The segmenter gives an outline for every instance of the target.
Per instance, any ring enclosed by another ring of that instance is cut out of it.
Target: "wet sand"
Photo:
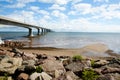
[[[84,47],[83,48],[71,49],[56,48],[50,47],[38,47],[32,48],[28,47],[19,49],[21,51],[25,53],[26,54],[33,54],[31,53],[40,54],[44,54],[52,56],[68,56],[81,55],[85,57],[97,58],[98,57],[110,57],[110,55],[106,53],[104,53],[108,50],[109,50],[107,46],[103,44],[97,43],[99,44],[91,44]],[[6,50],[10,50],[12,48],[8,48],[2,47],[0,49]]]

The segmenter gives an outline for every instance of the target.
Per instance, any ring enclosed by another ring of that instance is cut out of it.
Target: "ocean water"
[[[29,34],[26,32],[0,32],[0,35],[3,40],[26,40],[31,42],[27,44],[27,46],[36,47],[50,47],[65,48],[80,48],[90,44],[99,43],[101,43],[107,45],[110,49],[116,51],[114,52],[120,53],[120,33],[89,33],[73,32],[51,32],[44,35],[38,36],[31,38],[25,37]],[[35,32],[34,35],[36,34]]]

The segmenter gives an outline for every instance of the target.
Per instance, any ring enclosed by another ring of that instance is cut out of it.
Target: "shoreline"
[[[81,72],[83,73],[85,71],[89,71],[89,76],[91,73],[91,71],[95,73],[96,74],[92,76],[98,75],[97,79],[96,80],[102,79],[106,79],[106,75],[107,76],[109,80],[115,79],[113,80],[119,80],[120,78],[120,55],[115,55],[114,51],[110,50],[103,44],[91,44],[93,45],[89,45],[82,48],[76,49],[67,49],[61,48],[45,47],[41,47],[33,48],[29,47],[23,48],[16,48],[0,47],[0,52],[1,62],[0,67],[1,65],[0,72],[0,80],[7,77],[3,74],[6,73],[7,73],[9,78],[10,76],[11,80],[18,80],[18,78],[26,80],[31,79],[29,80],[34,80],[31,78],[37,79],[35,75],[39,74],[42,76],[43,72],[47,76],[43,78],[46,78],[48,75],[50,79],[48,80],[61,80],[59,79],[68,80],[83,80],[81,76],[83,76],[83,74],[79,75]],[[67,78],[67,75],[71,77],[70,79],[64,79]],[[42,80],[46,80],[48,79],[44,79]],[[26,75],[27,77],[23,76]],[[63,78],[61,77],[66,76]],[[79,74],[78,73],[79,71]],[[69,73],[71,74],[68,74]]]
[[[67,48],[62,48],[48,47],[26,47],[18,48],[20,51],[25,53],[26,54],[34,54],[32,53],[39,54],[44,54],[52,56],[71,56],[71,57],[75,55],[80,55],[85,57],[96,58],[100,58],[104,57],[102,58],[107,57],[120,57],[120,55],[111,50],[109,50],[109,49],[106,45],[98,43],[99,44],[94,44],[88,45],[82,48],[76,48],[72,49],[72,48],[67,49],[69,48],[65,49]],[[1,47],[0,48],[1,49],[7,51],[7,50],[11,50],[13,48]]]

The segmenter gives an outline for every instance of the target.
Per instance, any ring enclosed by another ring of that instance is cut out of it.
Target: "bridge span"
[[[36,28],[37,30],[37,35],[43,34],[47,32],[51,32],[51,29],[49,29],[38,26],[30,24],[17,21],[6,17],[0,16],[0,24],[5,25],[12,25],[21,27],[26,28],[30,31],[29,32],[28,36],[31,37],[33,36],[33,32],[32,28]]]

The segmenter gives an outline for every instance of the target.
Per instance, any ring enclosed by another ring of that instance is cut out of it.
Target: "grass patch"
[[[44,71],[43,70],[41,66],[37,66],[36,68],[36,72],[40,73]]]
[[[83,57],[80,55],[76,55],[72,57],[72,60],[75,61],[79,61],[83,60]]]
[[[85,69],[82,73],[82,79],[85,80],[97,80],[95,79],[99,77],[100,76],[91,69]]]

